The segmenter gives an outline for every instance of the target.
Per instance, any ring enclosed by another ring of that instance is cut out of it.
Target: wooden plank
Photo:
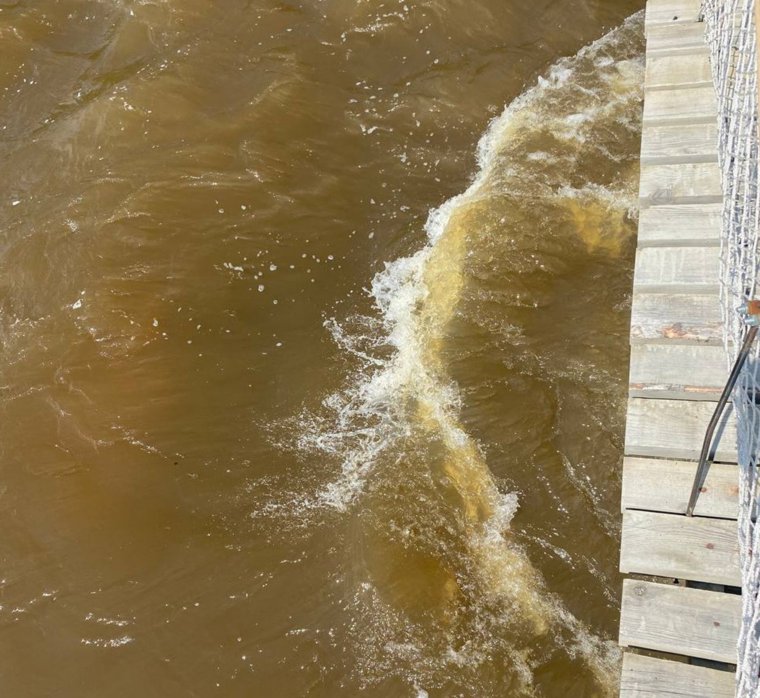
[[[698,462],[629,457],[624,460],[621,501],[622,509],[633,509],[667,513],[685,514]],[[738,513],[739,472],[736,465],[713,462],[710,466],[695,508],[695,516],[731,519],[736,520]]]
[[[631,456],[670,458],[681,460],[698,460],[706,428],[716,405],[712,402],[638,398],[632,397],[628,399],[627,419],[625,437],[625,454]],[[721,462],[736,463],[736,424],[733,412],[729,405],[720,423],[714,444],[715,460]]]
[[[704,667],[681,662],[665,660],[625,651],[623,658],[620,689],[620,698],[735,698],[735,672]]]
[[[682,125],[671,125],[647,126],[642,130],[641,163],[711,162],[717,162],[717,121],[706,123]]]
[[[705,24],[697,22],[685,23],[670,22],[663,24],[657,24],[653,23],[646,27],[646,45],[647,57],[653,56],[687,52],[699,53],[709,53],[705,36]]]
[[[630,343],[643,342],[670,342],[722,344],[722,321],[719,300],[717,294],[663,293],[635,292],[632,301]]]
[[[636,291],[675,291],[682,289],[687,292],[708,292],[714,289],[717,297],[719,290],[719,248],[715,247],[650,247],[637,250],[635,265],[634,286]]]
[[[647,208],[640,211],[638,234],[638,247],[669,245],[719,245],[722,214],[722,204],[690,204],[688,205],[666,205]]]
[[[728,373],[724,347],[715,345],[695,345],[672,343],[674,344],[632,344],[631,349],[629,383],[629,395],[636,397],[700,400],[717,400],[725,384]]]
[[[645,87],[651,90],[656,89],[704,86],[713,86],[709,55],[705,52],[694,53],[662,56],[654,55],[648,55],[646,60]]]
[[[643,112],[643,126],[659,124],[692,123],[711,122],[717,120],[717,104],[715,92],[712,86],[685,89],[666,89],[646,91]]]
[[[698,23],[701,13],[701,0],[649,0],[647,3],[645,21],[646,26],[656,24],[675,24]]]
[[[623,523],[620,553],[620,572],[633,573],[736,586],[741,585],[737,524],[735,520],[692,517],[627,509],[623,513]]]
[[[673,698],[679,696],[685,698],[735,698],[735,672],[724,671],[672,661],[665,660],[626,652],[623,657],[620,691],[620,698]]]
[[[640,178],[639,199],[642,207],[656,205],[686,203],[720,203],[722,199],[721,175],[719,165],[715,162],[668,164],[642,164]]]
[[[737,595],[650,582],[626,579],[623,583],[619,642],[621,646],[642,648],[735,664],[737,655],[736,650],[741,614],[741,597]]]

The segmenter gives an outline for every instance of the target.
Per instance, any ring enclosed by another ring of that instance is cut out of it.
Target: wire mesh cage
[[[740,308],[744,302],[758,297],[758,214],[760,210],[758,183],[758,122],[757,45],[755,19],[755,0],[703,0],[702,7],[718,109],[718,148],[723,197],[720,282],[726,356],[728,365],[733,363],[747,330]],[[752,554],[758,548],[760,531],[754,521],[758,500],[757,466],[760,437],[760,351],[757,341],[740,376],[732,396],[737,422],[739,474],[739,533],[743,612],[738,648],[737,673],[737,696],[760,696],[760,598],[760,556]]]

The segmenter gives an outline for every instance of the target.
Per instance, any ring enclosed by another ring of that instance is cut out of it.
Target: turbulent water
[[[0,0],[0,223],[0,525],[0,693],[11,696],[613,696],[617,692],[618,508],[643,61],[643,20],[635,0],[558,3],[549,0],[244,2],[75,0],[32,2]]]

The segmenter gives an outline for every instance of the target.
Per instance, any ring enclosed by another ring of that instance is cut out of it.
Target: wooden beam
[[[697,467],[696,461],[677,461],[669,459],[654,459],[634,457],[624,457],[621,503],[622,508],[666,513],[685,514]],[[736,464],[712,463],[709,469],[695,508],[695,516],[731,519],[736,520],[738,513],[739,472]]]
[[[682,53],[700,53],[705,54],[709,53],[705,38],[705,24],[697,22],[683,23],[668,22],[670,23],[651,24],[646,27],[646,52],[647,58],[664,55],[676,55]]]
[[[645,87],[650,90],[659,89],[712,86],[712,76],[708,52],[658,56],[646,55]]]
[[[634,397],[717,401],[727,379],[728,371],[723,347],[711,345],[665,344],[633,344],[631,348],[629,382],[629,394]]]
[[[657,24],[666,24],[670,25],[677,24],[698,23],[701,12],[701,0],[648,0],[646,7],[645,24],[648,29],[650,25]]]
[[[670,205],[657,206],[641,210],[639,219],[638,238],[638,247],[657,246],[690,245],[699,246],[720,244],[720,237],[722,210],[722,203],[712,204]]]
[[[621,543],[620,571],[624,573],[636,573],[734,586],[741,586],[737,525],[734,520],[688,517],[671,514],[626,510],[623,514],[623,525]]]
[[[689,124],[715,122],[717,113],[717,102],[715,92],[712,86],[686,89],[669,89],[646,91],[643,112],[643,126],[680,123]]]
[[[717,295],[719,291],[719,248],[715,247],[664,247],[644,248],[637,251],[635,264],[634,291],[663,292],[705,292],[712,291]]]
[[[629,398],[625,439],[625,455],[634,456],[670,458],[678,460],[698,460],[706,428],[716,406],[711,402],[656,399]],[[718,427],[713,445],[715,461],[736,463],[736,428],[735,417],[729,405]]]
[[[665,660],[626,652],[623,657],[620,692],[620,698],[735,698],[735,672],[724,671],[672,661]]]
[[[694,589],[678,586],[626,579],[623,583],[619,642],[621,646],[642,648],[735,664],[736,660],[736,646],[741,615],[741,597],[737,595]]]
[[[722,189],[720,168],[716,160],[715,162],[669,164],[641,164],[639,199],[642,207],[648,206],[696,203],[722,203]]]
[[[641,162],[645,164],[672,164],[686,162],[717,162],[717,122],[682,125],[671,125],[648,126],[642,129]]]
[[[723,326],[718,295],[714,293],[657,293],[635,292],[632,301],[630,338],[632,343],[653,342],[707,343],[717,345],[723,342]]]

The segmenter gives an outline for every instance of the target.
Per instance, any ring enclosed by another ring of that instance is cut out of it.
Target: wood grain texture
[[[697,23],[700,16],[701,4],[701,0],[650,0],[647,4],[645,22],[647,26],[655,24],[678,24]]]
[[[634,397],[666,398],[686,400],[717,400],[722,390],[728,375],[724,347],[711,345],[667,344],[633,344],[631,348],[629,382],[629,394]]]
[[[651,125],[682,123],[691,124],[695,123],[714,122],[717,118],[717,104],[715,92],[712,86],[685,89],[667,89],[646,91],[643,112],[643,123],[644,127]]]
[[[709,53],[705,38],[705,24],[697,22],[680,23],[671,21],[666,23],[651,23],[646,28],[646,44],[647,58],[662,55],[671,55],[681,53]]]
[[[650,247],[637,250],[635,265],[634,286],[636,291],[658,291],[709,292],[714,291],[717,297],[719,290],[719,247],[663,247],[654,248]]]
[[[659,163],[670,164],[684,162],[717,162],[717,122],[695,124],[655,125],[645,127],[642,131],[641,162],[645,164]]]
[[[625,510],[623,514],[623,525],[621,541],[620,571],[624,573],[635,573],[734,586],[741,585],[737,528],[736,520],[693,517],[633,510]]]
[[[719,239],[721,226],[722,204],[667,205],[652,207],[640,211],[638,238],[638,247],[670,245],[719,245]]]
[[[646,60],[645,87],[649,89],[660,89],[705,86],[713,86],[709,54],[704,52],[685,54],[660,56],[654,55],[648,55]]]
[[[728,663],[736,663],[736,647],[741,611],[741,597],[737,595],[627,579],[623,583],[623,591],[619,642],[623,646],[639,647]]]
[[[669,164],[650,164],[642,163],[641,170],[639,196],[641,206],[668,205],[682,203],[720,203],[722,199],[722,190],[720,169],[717,162]]]
[[[620,554],[620,572],[678,578],[706,584],[738,586],[740,577],[737,535],[738,483],[735,417],[729,409],[721,420],[713,447],[715,461],[705,476],[694,517],[684,516],[706,427],[728,370],[723,352],[718,279],[722,197],[720,173],[717,163],[717,105],[701,17],[701,0],[648,0],[646,14],[647,56],[641,154],[639,245],[636,259],[631,320],[631,363],[621,502],[623,521]],[[715,661],[734,663],[742,602],[739,596],[714,591],[624,580],[619,644]],[[620,695],[626,698],[681,695],[696,698],[727,698],[735,693],[732,673],[629,654],[624,659]]]
[[[631,397],[628,401],[625,441],[625,455],[632,456],[671,458],[678,460],[698,460],[706,428],[716,406],[712,402],[637,398]],[[717,430],[713,444],[714,460],[721,462],[736,463],[736,425],[733,410],[728,406]]]
[[[736,693],[736,679],[733,671],[723,671],[677,662],[626,652],[623,656],[623,666],[620,678],[620,698],[734,698]]]
[[[666,660],[624,652],[621,676],[620,698],[735,698],[735,674],[731,672],[691,665],[686,663]]]
[[[722,321],[717,293],[657,293],[635,292],[632,301],[631,326],[630,335],[631,343],[644,342],[670,342],[722,344]]]
[[[681,461],[632,457],[625,457],[624,462],[621,501],[622,509],[634,509],[665,513],[685,514],[697,467],[696,461]],[[709,469],[695,508],[695,516],[731,519],[737,519],[738,510],[739,473],[736,464],[712,463]]]

